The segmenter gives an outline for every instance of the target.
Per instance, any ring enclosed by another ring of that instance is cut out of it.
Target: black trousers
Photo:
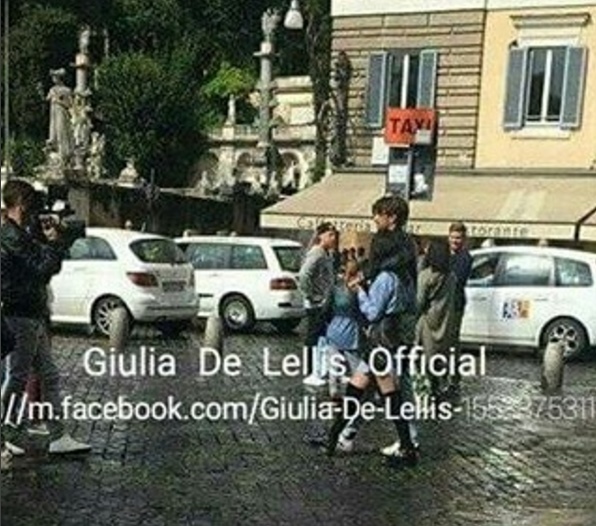
[[[307,356],[307,364],[308,374],[311,374],[313,370],[312,348],[317,346],[318,341],[321,336],[324,336],[326,329],[326,315],[324,307],[306,308],[306,336],[304,346],[308,349]]]

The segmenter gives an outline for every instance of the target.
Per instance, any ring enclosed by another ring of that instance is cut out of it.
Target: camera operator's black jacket
[[[50,242],[42,243],[9,218],[0,228],[1,265],[0,270],[1,279],[2,309],[4,315],[32,318],[46,318],[49,313],[48,304],[47,286],[52,276],[60,271],[66,248],[62,242]]]

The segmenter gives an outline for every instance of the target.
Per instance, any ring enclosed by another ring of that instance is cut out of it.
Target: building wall
[[[273,141],[284,163],[280,176],[282,185],[289,179],[298,179],[297,191],[312,184],[312,172],[315,161],[315,147],[316,131],[311,77],[304,76],[276,77],[275,99],[277,103],[272,112],[271,119],[275,126],[273,130]],[[252,160],[258,153],[257,145],[259,137],[259,125],[237,125],[231,115],[221,128],[212,131],[209,138],[210,146],[209,152],[197,163],[192,181],[196,188],[215,187],[224,181],[228,184],[232,184],[237,176],[241,181],[253,177]],[[259,93],[255,91],[250,97],[250,102],[258,109],[259,101]],[[203,178],[203,171],[210,181],[206,186]],[[217,159],[216,163],[210,162],[213,158]]]
[[[545,9],[492,11],[487,14],[485,38],[486,57],[483,62],[479,124],[476,152],[476,168],[514,167],[519,168],[554,168],[561,167],[583,169],[593,168],[596,162],[596,2],[591,6],[579,6],[572,9]],[[581,125],[577,130],[535,129],[522,129],[518,131],[505,131],[502,124],[505,95],[509,45],[523,37],[523,29],[515,28],[514,19],[523,15],[541,16],[552,15],[552,19],[545,17],[532,31],[535,36],[540,37],[542,33],[547,38],[569,35],[580,45],[588,48],[587,67],[585,81]],[[574,29],[565,27],[564,16],[577,15],[581,18],[585,14],[589,15],[585,25]]]
[[[401,48],[436,49],[439,54],[436,101],[439,112],[438,165],[471,168],[474,164],[477,127],[484,24],[485,14],[483,9],[473,9],[445,12],[441,11],[406,14],[390,14],[342,16],[342,2],[334,2],[332,49],[335,56],[341,51],[346,52],[352,64],[353,74],[350,86],[348,148],[354,164],[362,166],[370,166],[373,138],[382,136],[381,131],[368,129],[364,123],[364,109],[367,80],[368,58],[371,52]],[[392,2],[393,11],[408,9],[404,3]],[[360,2],[363,10],[372,9],[377,2]]]
[[[275,82],[277,87],[275,91],[275,98],[277,102],[277,106],[273,109],[273,118],[280,117],[284,124],[296,126],[303,125],[312,125],[315,119],[312,82],[309,76],[293,76],[291,77],[276,77]]]

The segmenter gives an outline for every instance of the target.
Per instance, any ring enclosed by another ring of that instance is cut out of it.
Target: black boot
[[[345,415],[344,410],[348,404],[344,401],[339,408],[339,411],[330,430],[326,446],[326,452],[328,456],[333,456],[335,452],[338,440],[341,433],[351,419],[353,415]],[[350,400],[350,404],[355,410],[359,410],[355,405],[359,405],[365,391],[351,384],[348,384],[344,398]]]
[[[419,453],[416,449],[406,450],[400,450],[400,452],[395,455],[390,456],[386,458],[386,466],[396,469],[400,469],[410,467],[414,467],[417,465],[419,458]]]
[[[384,395],[389,401],[392,417],[400,442],[400,450],[398,454],[388,457],[387,464],[391,467],[398,468],[415,466],[418,462],[419,454],[412,441],[409,422],[407,420],[399,418],[401,414],[401,409],[403,401],[399,390]]]

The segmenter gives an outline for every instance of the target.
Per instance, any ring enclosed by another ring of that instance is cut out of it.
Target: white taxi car
[[[198,304],[194,288],[193,269],[173,240],[160,236],[113,228],[92,228],[87,228],[86,236],[75,241],[63,263],[61,272],[53,277],[50,283],[50,305],[52,322],[63,324],[92,324],[100,333],[109,334],[111,310],[124,304],[132,322],[155,323],[164,332],[172,335],[183,329],[198,313]]]
[[[565,356],[569,358],[578,356],[596,344],[596,254],[575,250],[532,246],[496,247],[471,251],[473,259],[472,270],[466,288],[467,303],[462,325],[461,340],[465,343],[523,346],[542,348],[550,341],[564,342]]]
[[[191,236],[174,239],[182,249],[195,270],[196,291],[200,302],[199,316],[206,317],[216,311],[220,314],[226,326],[232,330],[250,330],[257,321],[269,321],[281,332],[289,332],[298,326],[304,314],[303,299],[297,284],[297,276],[301,263],[303,250],[300,243],[290,240],[271,238],[215,236]]]

